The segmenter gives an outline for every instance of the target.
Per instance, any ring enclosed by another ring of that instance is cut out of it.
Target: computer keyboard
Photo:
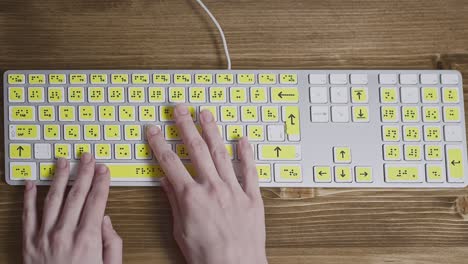
[[[447,70],[180,70],[17,70],[4,73],[5,165],[5,177],[8,184],[24,184],[25,179],[35,180],[39,184],[50,184],[54,171],[54,160],[59,157],[70,159],[74,178],[81,153],[90,151],[98,162],[107,164],[111,173],[111,185],[132,186],[158,185],[164,173],[152,155],[145,139],[145,124],[156,124],[160,126],[167,140],[192,174],[196,175],[173,121],[173,106],[178,103],[187,103],[195,123],[202,109],[210,110],[217,120],[219,128],[236,169],[238,165],[235,141],[246,135],[253,146],[260,185],[266,187],[462,187],[466,186],[466,138],[462,78],[459,72]]]

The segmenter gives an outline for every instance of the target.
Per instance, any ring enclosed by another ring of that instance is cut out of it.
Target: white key
[[[401,99],[402,103],[418,103],[419,101],[419,88],[417,87],[401,87],[400,91]]]
[[[331,87],[330,90],[331,98],[331,102],[334,103],[347,103],[348,101],[348,88],[346,87]]]
[[[310,94],[309,92],[310,98],[310,102],[313,103],[326,103],[328,102],[327,87],[310,87]]]
[[[367,84],[368,82],[368,78],[367,74],[351,74],[350,76],[351,84]]]
[[[442,84],[458,84],[458,75],[456,74],[442,74],[441,76],[441,80]]]
[[[52,144],[46,144],[36,143],[38,144],[34,144],[34,157],[37,159],[50,159],[52,158],[51,145]]]
[[[437,84],[439,82],[438,78],[439,78],[438,74],[421,74],[420,76],[420,80],[422,84]]]
[[[329,120],[329,107],[327,106],[311,106],[311,121],[314,122],[328,122]]]
[[[330,84],[347,84],[348,82],[348,75],[346,74],[330,74]]]
[[[325,74],[310,74],[309,76],[309,80],[310,84],[326,84],[327,82],[327,75]]]
[[[418,78],[417,74],[400,74],[400,84],[417,84],[418,82]]]
[[[332,106],[331,110],[332,114],[332,121],[335,122],[349,122],[349,107],[347,106]]]
[[[444,130],[445,140],[448,141],[462,141],[463,137],[461,129],[459,126],[452,126],[446,125],[445,127],[444,125]]]
[[[267,132],[268,140],[271,141],[283,141],[285,140],[285,136],[284,125],[268,125],[267,128]]]
[[[397,75],[395,74],[379,74],[379,83],[382,84],[396,84],[397,82]]]

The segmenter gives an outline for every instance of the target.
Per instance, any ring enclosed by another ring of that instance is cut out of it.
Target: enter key
[[[282,109],[282,119],[285,124],[286,132],[289,141],[300,141],[300,124],[299,111],[299,107],[295,106],[283,106]]]
[[[464,174],[463,159],[462,148],[458,146],[451,145],[447,145],[446,148],[446,165],[448,169],[447,171],[448,181],[451,182],[463,182],[464,180]]]

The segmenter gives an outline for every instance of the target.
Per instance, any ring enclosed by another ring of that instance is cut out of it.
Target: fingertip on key
[[[160,133],[161,131],[159,127],[155,125],[148,125],[147,128],[147,132],[149,136],[154,136]]]

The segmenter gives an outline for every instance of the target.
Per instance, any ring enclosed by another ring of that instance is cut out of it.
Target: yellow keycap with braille
[[[114,121],[115,119],[115,107],[113,106],[99,106],[99,120],[102,121]]]
[[[398,145],[384,145],[384,160],[401,160],[401,147]]]
[[[28,74],[29,84],[45,84],[46,78],[44,74]]]
[[[148,181],[152,181],[164,177],[165,175],[160,165],[150,164],[143,164],[121,163],[114,163],[110,164],[106,164],[109,170],[109,174],[111,175],[111,180],[117,181],[122,178],[129,179],[138,179]]]
[[[267,102],[267,95],[266,88],[264,87],[251,87],[250,92],[250,98],[252,103],[263,103]]]
[[[356,167],[355,170],[355,174],[356,182],[368,183],[373,181],[372,168],[370,167]]]
[[[95,73],[90,75],[90,80],[91,84],[107,84],[107,74],[99,74]]]
[[[213,116],[214,120],[217,121],[217,110],[216,106],[208,106],[204,105],[206,106],[200,106],[200,112],[204,110],[210,111]]]
[[[10,125],[10,139],[14,139],[19,140],[23,139],[26,140],[39,140],[40,136],[39,125]]]
[[[112,84],[128,84],[128,74],[111,74],[111,80]]]
[[[48,90],[48,101],[51,102],[64,102],[64,92],[63,87],[49,87]]]
[[[352,175],[351,168],[347,166],[336,166],[334,167],[334,171],[335,181],[338,182],[352,182]]]
[[[443,93],[443,99],[444,103],[455,103],[459,102],[459,97],[458,88],[454,87],[452,88],[444,88],[442,89]]]
[[[88,90],[88,100],[93,103],[96,102],[104,102],[104,88],[102,87],[89,87]]]
[[[140,106],[139,109],[139,117],[140,121],[156,121],[156,116],[155,107],[153,106]]]
[[[74,144],[74,155],[75,159],[80,159],[84,152],[85,153],[91,153],[91,148],[90,144],[83,144],[79,143],[81,144]]]
[[[54,147],[54,156],[56,159],[60,158],[64,158],[68,159],[72,157],[71,156],[70,144],[55,144]]]
[[[239,74],[237,75],[238,83],[241,84],[254,84],[255,82],[255,74]]]
[[[111,102],[124,102],[124,88],[122,87],[109,87],[108,90],[108,101]]]
[[[212,84],[212,74],[196,74],[195,77],[195,83],[198,84]]]
[[[121,139],[121,135],[120,126],[118,125],[104,125],[104,136],[105,140],[119,140]]]
[[[153,83],[158,84],[169,84],[171,79],[170,78],[170,74],[153,74]]]
[[[405,145],[404,148],[404,154],[405,160],[421,160],[421,147],[417,145]]]
[[[66,75],[64,74],[49,74],[49,83],[52,84],[65,84],[66,82]]]
[[[234,80],[233,74],[216,74],[216,83],[219,84],[233,84]]]
[[[109,144],[95,144],[95,158],[98,159],[111,159],[111,145]]]
[[[247,128],[247,133],[249,141],[263,141],[264,139],[264,127],[261,125],[248,125]]]
[[[129,102],[144,102],[145,100],[145,98],[144,87],[129,87],[128,90],[128,98]]]
[[[84,88],[82,87],[69,87],[68,90],[68,101],[71,102],[84,102]]]
[[[272,178],[271,171],[271,166],[268,164],[256,164],[256,169],[259,181],[262,182],[271,182]]]
[[[440,121],[440,109],[437,107],[423,107],[423,121],[426,122],[436,122]]]
[[[39,120],[42,121],[55,121],[55,111],[53,106],[39,106],[38,110],[39,112]]]
[[[440,141],[441,139],[441,131],[440,127],[436,127],[426,126],[424,128],[424,137],[425,141]]]
[[[457,107],[444,107],[444,121],[447,122],[460,122],[460,109]]]
[[[8,74],[8,83],[11,84],[24,84],[25,82],[25,75],[23,74]]]
[[[241,120],[244,122],[257,122],[258,120],[258,111],[257,106],[242,106],[241,109]]]
[[[276,84],[276,74],[259,74],[258,77],[259,84]]]
[[[435,103],[439,101],[438,94],[438,88],[434,87],[424,87],[423,86],[422,91],[423,102],[431,103]]]
[[[290,165],[278,164],[279,168],[279,173],[278,178],[275,179],[278,181],[292,181],[297,182],[302,181],[302,173],[301,166],[299,165]],[[275,177],[277,177],[276,174]]]
[[[238,140],[244,135],[243,126],[241,125],[227,125],[227,134],[226,137],[228,138],[226,139],[231,141]]]
[[[330,182],[332,181],[332,177],[331,170],[329,166],[314,166],[313,173],[314,171],[314,181],[317,182]]]
[[[134,106],[119,106],[119,121],[134,121],[135,119],[135,110]]]
[[[165,135],[167,140],[177,140],[181,139],[179,134],[177,126],[172,124],[170,125],[166,125],[165,128]]]
[[[174,83],[177,84],[190,84],[191,82],[191,75],[189,74],[174,74]]]
[[[162,87],[149,87],[148,90],[149,102],[165,102],[165,89]]]
[[[70,84],[86,84],[87,82],[87,75],[85,74],[70,74]]]
[[[384,87],[380,88],[380,94],[381,102],[384,103],[395,103],[397,100],[397,95],[396,88],[394,87]]]
[[[335,147],[333,148],[334,158],[334,162],[337,163],[350,163],[351,161],[351,151],[349,147]]]
[[[59,120],[62,121],[75,121],[75,108],[72,106],[60,106],[59,109]]]
[[[32,157],[31,144],[10,144],[9,147],[9,158],[12,159],[31,159]]]
[[[447,145],[446,155],[447,153],[446,162],[448,168],[448,172],[447,174],[449,178],[450,179],[461,179],[465,176],[465,172],[463,167],[463,158],[462,149],[458,147],[450,147],[450,149]]]
[[[387,182],[417,182],[421,181],[421,178],[419,170],[417,166],[391,166],[386,168],[386,172],[385,177]]]
[[[444,180],[443,169],[441,165],[429,165],[429,163],[426,167],[426,174],[428,182],[443,182]]]
[[[419,111],[418,107],[403,106],[402,109],[402,118],[403,122],[418,122],[419,120]]]
[[[152,153],[149,144],[135,144],[135,155],[136,159],[151,159],[152,157]]]
[[[234,122],[238,120],[238,114],[237,107],[229,106],[222,106],[221,109],[221,120],[224,122]]]
[[[125,139],[128,140],[140,140],[141,138],[141,129],[140,125],[125,125],[125,129],[124,127],[125,133]]]
[[[180,103],[181,102],[185,102],[186,100],[185,88],[183,87],[170,87],[169,90],[169,101],[172,102]]]
[[[235,103],[242,103],[247,102],[247,93],[245,88],[241,87],[231,87],[230,90],[230,102]]]
[[[22,180],[33,179],[34,176],[35,178],[35,175],[33,175],[33,171],[31,163],[23,164],[13,163],[9,166],[11,166],[12,175],[10,175],[11,179],[16,180]]]
[[[95,110],[94,106],[79,106],[78,110],[79,112],[79,120],[82,121],[94,121],[95,119]]]
[[[24,102],[25,97],[24,92],[24,88],[20,87],[11,87],[8,89],[9,97],[9,101],[12,102]]]
[[[189,159],[189,155],[187,147],[183,144],[177,144],[176,147],[176,153],[180,159],[186,160]]]
[[[442,151],[442,147],[437,145],[427,145],[425,146],[426,160],[442,160],[442,155],[443,155]]]
[[[280,74],[280,83],[283,84],[297,84],[297,74]]]
[[[279,120],[279,112],[278,107],[274,107],[262,106],[262,121],[265,122],[278,122]]]
[[[35,119],[34,109],[36,109],[32,106],[14,106],[10,108],[9,107],[10,115],[10,121],[34,121]]]
[[[132,74],[132,83],[135,84],[148,84],[149,82],[149,75],[147,74]]]
[[[84,125],[84,136],[85,140],[99,140],[101,139],[100,126],[101,125]]]
[[[209,88],[210,102],[215,103],[227,102],[226,101],[226,89],[223,87],[211,87]]]
[[[131,159],[132,157],[131,152],[132,154],[130,144],[115,144],[115,158],[118,159]]]
[[[80,140],[80,126],[78,125],[64,125],[64,139],[67,140]]]
[[[384,106],[382,107],[381,108],[381,117],[383,122],[397,122],[398,120],[398,111],[397,107],[391,106]]]
[[[159,111],[160,109],[159,114],[160,120],[164,122],[167,121],[173,121],[174,119],[174,106],[160,106]]]
[[[419,127],[415,126],[404,126],[404,141],[420,141],[420,131]]]
[[[203,87],[190,87],[189,90],[189,99],[191,103],[201,103],[206,102],[205,88]]]
[[[42,87],[29,87],[28,90],[28,101],[31,102],[44,102],[44,88]]]
[[[299,100],[299,93],[297,88],[285,87],[272,87],[271,90],[271,99],[273,103],[297,103]]]
[[[53,163],[40,163],[39,169],[40,171],[40,179],[43,180],[50,180],[54,177],[55,171],[55,164]]]
[[[55,125],[48,124],[44,125],[44,139],[49,140],[60,140],[60,129],[59,125]]]

